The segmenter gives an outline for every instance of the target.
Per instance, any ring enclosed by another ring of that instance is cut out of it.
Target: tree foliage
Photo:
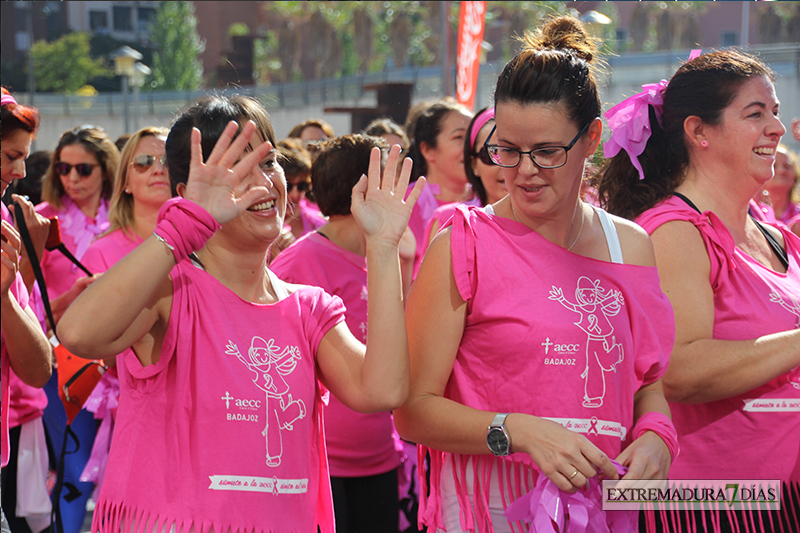
[[[32,47],[37,90],[46,92],[74,93],[86,84],[93,77],[112,75],[110,71],[104,67],[100,59],[92,59],[90,55],[90,37],[88,33],[78,32],[64,35],[53,42],[37,41]]]
[[[150,39],[154,46],[151,88],[161,90],[196,90],[202,85],[203,69],[199,57],[205,46],[197,31],[197,21],[192,3],[185,1],[166,1],[160,3],[150,27]]]

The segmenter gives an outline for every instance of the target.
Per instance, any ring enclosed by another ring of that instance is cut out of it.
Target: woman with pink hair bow
[[[758,59],[740,51],[726,50],[702,55],[682,65],[662,91],[660,104],[647,106],[647,126],[652,132],[637,149],[627,146],[611,158],[602,172],[598,193],[609,211],[637,221],[651,234],[662,288],[671,301],[675,316],[676,340],[664,381],[682,451],[671,467],[672,479],[772,479],[784,482],[781,512],[739,512],[726,509],[656,515],[666,530],[799,531],[800,417],[795,406],[800,400],[800,240],[785,228],[758,222],[747,213],[751,197],[772,177],[777,147],[786,130],[778,117],[779,103],[773,83],[774,73]],[[632,120],[612,126],[612,146],[619,139],[639,138],[641,131]]]

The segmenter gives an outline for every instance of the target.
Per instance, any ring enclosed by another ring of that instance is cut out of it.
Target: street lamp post
[[[128,100],[128,88],[130,78],[135,75],[135,63],[139,60],[143,58],[142,54],[128,46],[123,46],[110,54],[109,58],[113,60],[115,65],[115,74],[122,76],[122,86],[124,113],[124,117],[125,133],[130,133],[130,114]]]
[[[140,128],[139,90],[144,84],[147,75],[151,74],[151,69],[142,63],[137,61],[134,66],[134,70],[133,74],[130,78],[130,83],[133,87],[134,111],[134,130],[138,131]]]

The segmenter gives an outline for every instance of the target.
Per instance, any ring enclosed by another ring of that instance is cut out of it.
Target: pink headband
[[[2,106],[4,106],[12,104],[17,104],[17,102],[14,97],[10,94],[2,94],[1,103]]]
[[[604,157],[609,158],[615,156],[623,149],[627,152],[633,165],[638,171],[640,180],[645,178],[638,156],[642,154],[652,131],[649,119],[649,106],[653,107],[657,120],[661,125],[663,97],[668,84],[668,80],[662,80],[658,83],[642,85],[643,91],[622,101],[604,114],[607,120],[608,126],[612,133],[610,138],[604,145]],[[693,60],[701,54],[701,50],[691,50],[689,61]]]
[[[487,122],[495,118],[495,111],[494,107],[489,107],[476,117],[473,123],[470,135],[470,147],[472,151],[476,150],[474,144],[478,133]]]

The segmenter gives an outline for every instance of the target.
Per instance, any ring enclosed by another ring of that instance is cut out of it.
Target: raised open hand
[[[404,196],[408,185],[413,162],[408,158],[404,160],[399,176],[397,174],[397,164],[400,148],[397,144],[390,149],[383,174],[381,177],[381,149],[373,148],[370,154],[369,176],[363,176],[354,187],[352,193],[351,211],[368,242],[383,243],[397,247],[407,226],[410,215],[414,205],[420,195],[425,184],[424,178],[419,179],[405,201]]]
[[[201,132],[194,127],[191,139],[191,165],[184,198],[192,201],[206,209],[221,225],[237,217],[258,199],[268,193],[266,187],[256,185],[244,179],[266,156],[273,149],[269,142],[264,142],[242,158],[257,128],[251,121],[246,122],[240,134],[234,139],[238,126],[236,122],[231,121],[218,140],[207,160],[203,163],[201,145]]]

